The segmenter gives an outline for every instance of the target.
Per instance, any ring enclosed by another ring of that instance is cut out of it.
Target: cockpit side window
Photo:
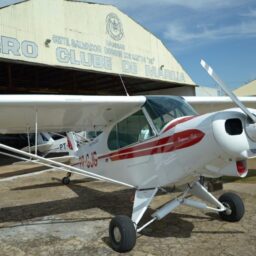
[[[133,114],[120,122],[116,125],[114,126],[109,135],[108,140],[108,145],[109,149],[114,150],[133,144],[142,141],[146,140],[152,137],[154,134],[142,110],[139,110],[139,111]]]
[[[171,121],[179,117],[185,116],[196,115],[197,113],[193,110],[191,106],[187,104],[184,100],[179,99],[178,97],[164,96],[148,96],[147,99],[147,103],[146,101],[145,107],[158,131],[160,132],[165,125]]]

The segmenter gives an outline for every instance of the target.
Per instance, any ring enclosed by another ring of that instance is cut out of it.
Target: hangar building
[[[234,93],[238,96],[256,96],[256,80],[254,80],[250,82],[249,83],[244,85],[240,87],[235,90],[234,89]]]
[[[195,95],[195,84],[179,63],[159,39],[114,6],[75,0],[26,0],[15,4],[0,8],[0,93],[51,93],[74,94],[106,94],[117,95],[124,94],[124,89],[121,80],[122,79],[130,94],[159,93],[164,93],[180,95]]]

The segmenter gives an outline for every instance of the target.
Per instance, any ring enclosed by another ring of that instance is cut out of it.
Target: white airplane
[[[53,137],[50,133],[46,132],[39,132],[37,136],[37,143],[35,143],[35,136],[31,135],[30,136],[30,140],[28,140],[28,146],[22,148],[21,150],[25,151],[26,152],[35,152],[40,155],[46,156],[50,153],[69,153],[70,149],[68,145],[67,137],[59,135],[58,138],[53,138]],[[31,139],[32,139],[34,143],[33,142],[31,146]]]
[[[0,132],[17,133],[33,129],[35,133],[43,131],[99,130],[103,128],[102,133],[92,141],[78,148],[72,133],[67,133],[75,152],[75,158],[70,166],[1,144],[0,147],[13,153],[37,160],[44,164],[61,170],[123,185],[136,190],[131,218],[123,215],[116,216],[111,221],[109,227],[109,236],[113,249],[119,252],[130,251],[136,244],[136,235],[153,222],[161,219],[181,205],[185,205],[218,213],[221,219],[232,222],[240,220],[244,214],[244,204],[240,197],[233,193],[225,193],[217,199],[202,186],[199,181],[199,176],[218,177],[225,175],[230,176],[245,177],[248,171],[246,163],[247,159],[256,155],[256,109],[247,109],[233,94],[228,91],[210,67],[202,60],[203,66],[213,78],[219,82],[239,108],[226,110],[202,115],[198,115],[183,98],[172,96],[88,96],[32,95],[8,95],[0,96],[0,115],[1,125]],[[152,214],[152,219],[146,223],[139,225],[142,217],[159,189],[170,184],[188,184],[182,194],[164,205]],[[197,197],[201,201],[189,198],[189,194]]]
[[[61,134],[55,133],[44,132],[40,132],[37,136],[37,143],[35,143],[35,136],[33,137],[33,141],[34,141],[33,145],[29,144],[28,146],[22,148],[21,150],[29,153],[34,152],[42,156],[46,156],[50,154],[51,153],[65,153],[72,154],[73,151],[72,146],[69,141],[67,137]],[[74,133],[74,134],[77,144],[81,144],[85,143],[89,141],[89,138],[87,138],[86,132],[81,132],[77,133]]]
[[[2,135],[0,142],[4,144],[12,147],[17,148],[23,151],[31,153],[52,159],[52,160],[64,163],[69,163],[73,156],[73,149],[68,137],[63,135],[59,133],[40,132],[37,134],[14,134]],[[32,166],[40,164],[39,160],[34,160],[28,159],[11,154],[5,151],[0,151],[0,155],[6,156],[12,158],[19,160],[12,163],[15,165],[23,165],[29,168]],[[89,142],[99,131],[86,132],[84,131],[82,132],[74,132],[72,133],[75,139],[77,146],[79,147],[84,144]],[[71,173],[68,173],[66,177],[65,176],[62,181],[67,186],[70,182]],[[26,176],[29,174],[19,175],[5,179],[1,179],[0,181],[19,178]],[[41,171],[33,173],[33,175],[41,174]],[[29,146],[24,146],[24,144],[27,145]],[[24,147],[19,147],[22,145]],[[50,171],[51,169],[46,170]]]
[[[72,149],[70,147],[67,137],[61,134],[56,133],[42,132],[37,133],[37,139],[35,138],[35,134],[9,134],[1,135],[0,142],[1,143],[17,148],[29,153],[33,152],[42,156],[46,156],[52,153],[72,153]],[[79,145],[83,141],[88,141],[85,137],[79,136],[77,138]],[[76,136],[80,134],[75,134]]]

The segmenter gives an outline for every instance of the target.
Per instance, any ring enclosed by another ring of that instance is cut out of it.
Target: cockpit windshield
[[[182,98],[175,96],[147,96],[147,100],[145,104],[145,107],[158,131],[161,131],[164,126],[171,121],[179,117],[186,116],[190,116],[197,115],[196,111],[184,100]]]

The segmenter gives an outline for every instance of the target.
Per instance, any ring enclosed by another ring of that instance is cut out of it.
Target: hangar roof
[[[0,88],[14,88],[22,91],[23,85],[27,88],[31,87],[32,91],[46,84],[43,90],[47,91],[46,82],[50,88],[57,87],[67,92],[71,90],[77,89],[77,93],[90,93],[95,94],[95,88],[102,90],[104,94],[111,92],[122,94],[121,76],[130,92],[142,92],[148,90],[156,90],[183,86],[192,87],[196,85],[180,64],[160,40],[132,19],[113,6],[76,0],[28,0],[24,1],[11,1],[19,4],[5,6],[0,11],[0,70],[5,74],[0,80]]]
[[[256,96],[256,80],[254,80],[250,82],[249,83],[244,85],[240,87],[235,90],[234,89],[234,93],[238,96]]]

